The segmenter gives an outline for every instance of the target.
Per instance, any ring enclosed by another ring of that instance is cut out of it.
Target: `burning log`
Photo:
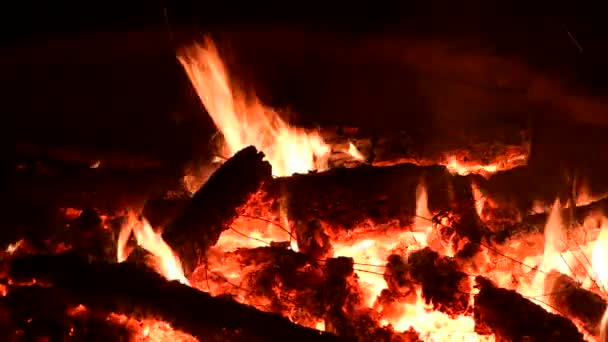
[[[514,291],[496,287],[490,280],[477,276],[476,281],[476,287],[480,290],[474,297],[475,305],[474,309],[475,331],[480,334],[495,334],[498,341],[561,341],[565,342],[584,341],[583,336],[571,321],[561,316],[549,312]]]
[[[581,287],[575,280],[566,275],[560,273],[556,271],[552,271],[547,276],[546,283],[551,284],[549,289],[547,289],[549,304],[557,310],[561,314],[578,322],[591,334],[595,336],[599,336],[599,326],[607,306],[607,303],[598,295]]]
[[[360,152],[365,161],[375,166],[388,166],[407,163],[411,163],[419,165],[449,165],[453,167],[457,164],[461,167],[460,172],[481,174],[487,176],[495,172],[526,165],[530,152],[530,134],[529,130],[514,127],[507,129],[502,125],[499,139],[496,134],[486,137],[475,137],[474,141],[463,142],[459,143],[457,139],[438,141],[431,145],[417,141],[423,137],[428,141],[426,132],[419,134],[400,131],[368,132],[355,128],[326,128],[321,130],[321,134],[325,141],[331,146],[334,157],[334,164],[342,165],[346,164],[339,155],[348,154],[351,143]],[[351,162],[348,158],[346,163]]]
[[[507,225],[496,231],[493,237],[494,242],[503,243],[509,239],[535,234],[542,234],[550,213],[539,213],[525,216],[521,221],[513,224]],[[574,215],[573,222],[579,223],[583,223],[586,218],[590,217],[595,213],[607,212],[608,208],[608,198],[605,198],[586,205],[575,207],[573,211]],[[571,208],[561,209],[560,217],[567,217],[571,216]]]
[[[87,260],[73,254],[29,256],[14,260],[10,266],[10,276],[15,282],[36,280],[43,283],[48,283],[65,293],[69,301],[74,304],[82,304],[95,311],[120,313],[128,315],[140,314],[169,322],[173,327],[186,332],[202,340],[223,341],[281,341],[292,339],[307,341],[339,341],[344,340],[330,334],[296,325],[280,315],[259,311],[252,307],[237,303],[227,298],[215,297],[175,281],[171,282],[146,267],[129,263],[114,264]]]
[[[251,146],[240,151],[222,165],[193,196],[191,201],[180,216],[171,222],[163,233],[163,238],[178,254],[184,266],[186,274],[190,274],[201,261],[208,248],[216,243],[221,233],[228,228],[230,224],[237,214],[237,209],[246,202],[249,197],[259,189],[263,182],[271,179],[271,167],[269,163],[263,160],[264,155]]]
[[[264,187],[270,202],[278,202],[284,197],[290,219],[294,220],[309,221],[318,219],[334,227],[351,228],[370,220],[376,223],[385,223],[395,220],[410,223],[414,217],[416,205],[416,187],[424,180],[429,196],[429,208],[435,212],[448,209],[450,204],[450,182],[453,177],[444,166],[420,166],[412,164],[403,164],[387,167],[375,167],[367,165],[354,168],[339,168],[320,173],[298,174],[289,177],[277,178]]]

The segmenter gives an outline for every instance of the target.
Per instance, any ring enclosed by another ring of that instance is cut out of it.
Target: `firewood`
[[[221,233],[228,228],[233,219],[237,216],[237,209],[247,201],[249,197],[259,189],[263,182],[271,179],[271,167],[269,163],[263,160],[264,154],[257,151],[255,147],[251,146],[240,151],[222,165],[194,195],[182,214],[170,223],[163,233],[163,238],[178,254],[184,266],[186,274],[190,274],[201,261],[208,248],[216,243]]]
[[[31,285],[29,286],[13,286],[9,287],[7,295],[0,298],[0,306],[8,313],[6,319],[12,323],[13,328],[2,336],[8,337],[20,330],[24,332],[26,339],[37,340],[45,337],[55,340],[86,341],[91,339],[109,341],[118,341],[131,340],[133,332],[123,325],[108,319],[107,313],[100,313],[84,312],[78,315],[71,315],[70,311],[80,304],[59,288]]]
[[[65,292],[75,303],[79,303],[92,310],[102,312],[111,312],[129,315],[138,314],[168,322],[174,327],[202,340],[219,341],[340,341],[344,340],[334,335],[297,325],[277,314],[260,311],[250,306],[238,303],[228,298],[215,297],[175,281],[170,282],[155,272],[141,265],[128,263],[115,264],[85,259],[72,254],[27,256],[12,261],[10,267],[10,277],[17,283],[34,279],[41,283],[46,283]]]
[[[524,216],[521,221],[506,225],[497,230],[492,238],[494,242],[501,244],[510,239],[520,238],[534,234],[542,234],[548,219],[550,213],[537,213]],[[584,220],[594,213],[600,213],[608,210],[608,197],[586,205],[575,207],[573,211],[574,215],[573,223],[577,224],[582,224]],[[561,217],[569,217],[571,212],[569,208],[561,209]],[[566,225],[568,226],[564,227],[568,230],[573,230],[578,227]]]
[[[561,314],[581,324],[585,330],[594,336],[599,337],[599,325],[603,315],[606,310],[607,304],[605,300],[595,293],[583,288],[572,278],[556,271],[551,271],[546,278],[546,283],[550,284],[550,288],[546,289],[548,302],[553,307]]]
[[[17,171],[12,181],[16,191],[14,200],[20,202],[23,207],[42,204],[56,208],[70,208],[83,209],[88,207],[93,208],[105,213],[112,213],[118,209],[142,206],[147,198],[164,194],[169,189],[180,189],[180,175],[177,170],[165,169],[123,169],[76,167],[63,167],[56,170],[45,170],[41,171],[21,170]]]
[[[496,287],[489,279],[478,276],[476,280],[476,287],[480,290],[474,297],[475,306],[474,308],[475,330],[478,334],[495,334],[497,341],[560,341],[566,342],[585,341],[582,335],[571,321],[559,315],[550,313],[538,305],[525,298],[517,292]]]
[[[444,165],[448,163],[450,157],[464,165],[496,165],[498,171],[526,165],[530,152],[530,131],[519,127],[509,127],[501,126],[499,134],[487,134],[483,137],[478,134],[469,134],[467,142],[457,139],[435,139],[432,144],[428,144],[428,132],[411,132],[391,130],[372,132],[364,129],[337,127],[326,127],[320,130],[322,138],[332,147],[334,164],[341,165],[345,163],[352,163],[352,159],[340,158],[341,154],[346,154],[350,143],[354,145],[363,156],[366,162],[376,166],[388,166],[406,163],[411,163],[419,165]],[[490,174],[479,168],[476,172],[487,176]]]
[[[290,219],[303,221],[320,220],[334,227],[351,228],[369,220],[378,223],[385,223],[395,220],[410,223],[414,218],[416,203],[416,188],[423,180],[427,186],[430,210],[434,212],[446,210],[450,207],[450,183],[453,176],[442,166],[420,166],[412,164],[403,164],[387,167],[376,167],[365,165],[354,168],[339,168],[320,173],[297,174],[290,177],[276,178],[263,188],[271,202],[285,201]]]
[[[109,150],[99,150],[82,148],[79,146],[69,146],[65,147],[59,146],[51,146],[28,143],[19,143],[15,145],[15,153],[22,159],[27,159],[40,161],[42,160],[77,164],[89,167],[99,162],[99,167],[107,167],[117,169],[125,169],[162,168],[166,162],[162,160],[143,153],[126,153],[121,150],[117,150],[113,151]]]

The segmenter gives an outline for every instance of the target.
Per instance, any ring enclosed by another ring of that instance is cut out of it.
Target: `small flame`
[[[365,158],[362,153],[358,150],[356,146],[350,142],[349,141],[349,145],[348,154],[354,158],[356,160],[360,161],[364,161],[365,159]]]
[[[241,92],[233,88],[224,65],[215,46],[211,40],[207,37],[204,46],[194,45],[184,51],[178,58],[198,94],[199,97],[215,124],[222,133],[226,144],[223,155],[232,155],[243,148],[252,145],[264,152],[268,159],[276,176],[287,176],[297,173],[306,173],[312,170],[317,170],[321,171],[327,168],[328,157],[330,150],[318,133],[310,134],[300,129],[296,129],[287,125],[274,110],[263,105],[255,96],[247,97]]]
[[[161,234],[154,231],[147,220],[143,217],[141,221],[136,218],[135,214],[130,213],[127,221],[122,227],[119,233],[117,251],[117,258],[118,262],[124,262],[128,256],[127,247],[127,242],[132,232],[135,237],[138,244],[154,256],[154,266],[157,271],[169,280],[177,280],[183,284],[190,285],[184,275],[181,264],[178,258],[162,238]]]

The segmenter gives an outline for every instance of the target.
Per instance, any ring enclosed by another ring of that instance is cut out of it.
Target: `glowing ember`
[[[196,45],[186,48],[178,58],[197,92],[199,97],[215,124],[222,133],[226,143],[225,150],[221,155],[230,156],[245,147],[252,145],[264,152],[272,166],[273,172],[276,176],[287,176],[296,173],[306,173],[312,170],[323,170],[327,168],[327,159],[330,149],[319,135],[315,133],[308,133],[300,129],[293,128],[283,121],[274,110],[265,106],[254,96],[246,96],[231,84],[226,70],[216,48],[211,40],[207,38],[204,46]]]
[[[128,240],[132,232],[135,237],[138,244],[153,255],[153,267],[161,274],[169,280],[177,280],[184,284],[189,285],[189,281],[185,278],[180,261],[170,247],[164,241],[160,233],[155,232],[146,219],[138,220],[134,214],[130,213],[127,221],[122,227],[118,237],[117,256],[117,262],[123,262],[129,256],[126,250]]]

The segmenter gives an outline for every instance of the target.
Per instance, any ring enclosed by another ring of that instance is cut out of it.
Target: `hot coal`
[[[354,269],[353,259],[342,257],[319,260],[302,253],[295,252],[278,245],[251,249],[240,249],[230,254],[232,258],[236,257],[241,265],[241,269],[253,269],[253,271],[244,274],[245,286],[249,290],[248,297],[257,296],[271,300],[270,310],[292,318],[297,323],[310,325],[323,320],[327,331],[332,332],[339,336],[351,338],[361,341],[417,341],[418,335],[415,331],[411,330],[402,333],[396,332],[390,327],[382,327],[379,323],[381,317],[373,310],[364,307],[363,298]]]

